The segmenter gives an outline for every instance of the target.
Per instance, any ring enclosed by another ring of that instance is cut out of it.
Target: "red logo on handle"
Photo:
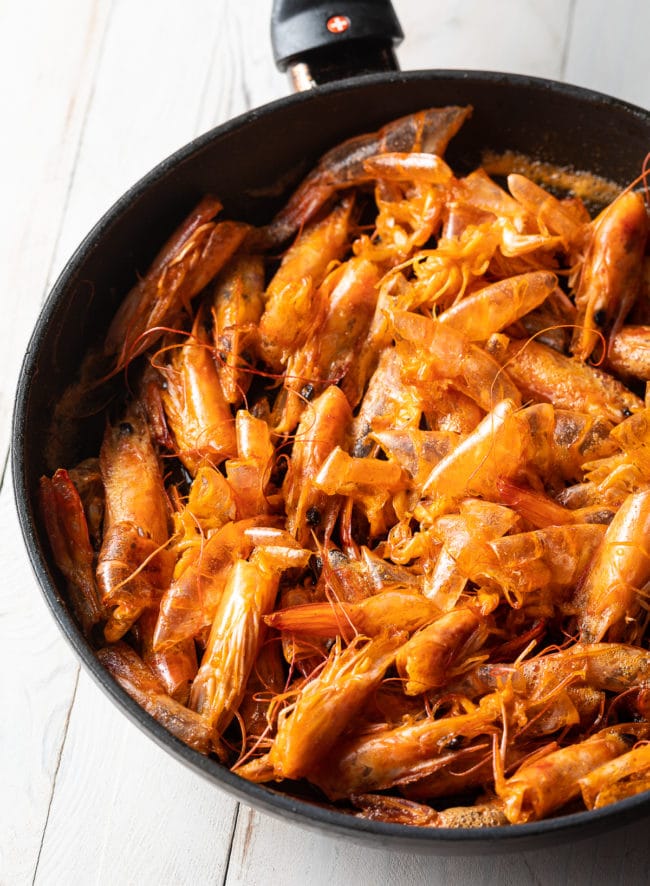
[[[328,19],[326,26],[329,32],[335,34],[339,34],[343,33],[349,29],[351,23],[349,18],[344,15],[334,15]]]

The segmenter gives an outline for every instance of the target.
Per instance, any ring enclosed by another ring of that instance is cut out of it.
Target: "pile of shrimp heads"
[[[448,143],[471,113],[470,107],[426,109],[330,150],[265,228],[221,218],[219,200],[208,195],[177,230],[123,301],[91,363],[104,373],[80,385],[119,385],[106,408],[100,454],[41,479],[41,504],[51,547],[78,622],[109,672],[141,706],[187,744],[254,782],[283,782],[285,789],[358,816],[424,827],[473,827],[515,824],[604,805],[650,788],[650,651],[647,632],[650,547],[650,296],[649,220],[643,176],[596,213],[573,192],[555,193],[520,169],[497,181],[483,167],[459,178],[442,158]]]

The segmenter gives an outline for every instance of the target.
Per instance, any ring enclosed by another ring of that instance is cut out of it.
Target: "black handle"
[[[307,69],[307,83],[301,83],[294,73],[294,81],[299,88],[357,74],[387,70],[399,70],[393,49],[403,38],[403,33],[390,0],[341,0],[337,2],[310,2],[306,0],[274,0],[271,23],[271,36],[275,61],[280,70],[293,69]]]

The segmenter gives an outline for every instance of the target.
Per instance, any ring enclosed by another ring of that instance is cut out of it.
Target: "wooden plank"
[[[648,850],[646,837],[647,823],[639,822],[608,835],[535,851],[505,855],[441,857],[357,845],[281,822],[251,810],[241,805],[225,886],[247,886],[279,881],[285,886],[336,886],[353,883],[357,886],[375,886],[378,882],[409,886],[426,883],[432,886],[526,886],[555,886],[562,884],[585,886],[600,883],[612,886],[640,886],[647,883]]]
[[[407,38],[397,52],[403,69],[460,68],[506,71],[552,78],[560,78],[571,7],[571,0],[546,0],[542,3],[526,3],[515,0],[494,0],[488,3],[472,0],[461,3],[445,0],[431,4],[406,0],[396,0],[394,6]]]
[[[20,539],[20,532],[10,483],[6,482],[0,493],[0,560],[3,564],[4,572],[0,595],[0,623],[2,627],[2,642],[0,646],[0,708],[2,715],[0,739],[0,883],[15,885],[32,882],[48,812],[79,668],[57,628],[37,586]]]
[[[289,93],[290,89],[288,78],[278,72],[273,61],[270,39],[269,0],[221,0],[221,16],[206,80],[201,111],[198,121],[198,131],[205,131],[250,109],[255,108]]]
[[[5,172],[2,189],[4,210],[0,216],[0,285],[3,313],[0,335],[2,370],[0,377],[0,458],[4,470],[10,437],[10,413],[19,366],[46,284],[69,183],[86,114],[111,4],[109,0],[100,0],[80,6],[75,0],[64,0],[56,4],[3,4],[0,13],[0,77],[4,85],[0,98],[3,131],[0,143],[0,166]],[[5,474],[0,495],[0,556],[5,572],[0,593],[0,619],[4,633],[0,651],[0,691],[4,725],[0,734],[2,770],[0,797],[0,881],[13,884],[31,883],[37,862],[79,668],[53,622],[37,588],[21,542],[9,475]],[[50,76],[55,59],[56,76]]]
[[[93,883],[111,886],[116,883],[169,883],[177,884],[218,883],[223,881],[237,806],[236,802],[182,765],[156,745],[120,713],[82,671],[59,770],[57,784],[35,880],[35,884],[72,883]]]
[[[62,0],[56,3],[4,4],[0,10],[0,118],[4,123],[0,144],[0,167],[4,172],[2,188],[3,211],[0,215],[0,287],[3,321],[0,325],[0,352],[2,356],[2,378],[0,382],[0,457],[3,462],[9,440],[9,422],[18,370],[47,283],[69,181],[92,92],[94,77],[112,0],[97,0],[79,5],[78,0]]]
[[[650,31],[650,5],[644,0],[620,0],[615,4],[602,0],[577,0],[573,19],[569,49],[564,77],[570,82],[589,87],[650,109],[650,77],[648,73],[648,35]]]

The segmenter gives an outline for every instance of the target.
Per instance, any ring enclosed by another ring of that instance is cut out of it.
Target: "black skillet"
[[[297,85],[320,86],[254,110],[205,134],[165,160],[128,191],[98,222],[66,265],[47,300],[30,341],[20,377],[14,413],[12,466],[17,504],[23,534],[37,579],[59,626],[96,682],[139,727],[179,760],[246,803],[299,824],[354,840],[414,852],[464,854],[533,849],[619,826],[650,813],[650,792],[594,812],[573,814],[525,825],[479,830],[420,829],[363,820],[294,797],[273,788],[251,784],[177,741],[128,697],[99,664],[67,606],[60,575],[54,565],[36,503],[38,477],[60,465],[48,463],[44,453],[52,408],[75,377],[87,346],[100,340],[121,298],[186,212],[207,192],[219,195],[225,206],[225,215],[258,223],[269,219],[304,172],[331,146],[357,133],[372,131],[393,118],[431,106],[472,104],[475,113],[449,147],[447,159],[459,174],[478,165],[486,147],[498,152],[510,149],[547,162],[588,170],[625,185],[638,175],[650,146],[650,112],[603,95],[547,80],[490,72],[456,71],[397,72],[392,48],[402,35],[389,1],[314,3],[275,0],[272,29],[275,55],[281,69],[290,67]],[[90,421],[79,421],[58,444],[57,462],[67,467],[99,449],[101,429]]]

